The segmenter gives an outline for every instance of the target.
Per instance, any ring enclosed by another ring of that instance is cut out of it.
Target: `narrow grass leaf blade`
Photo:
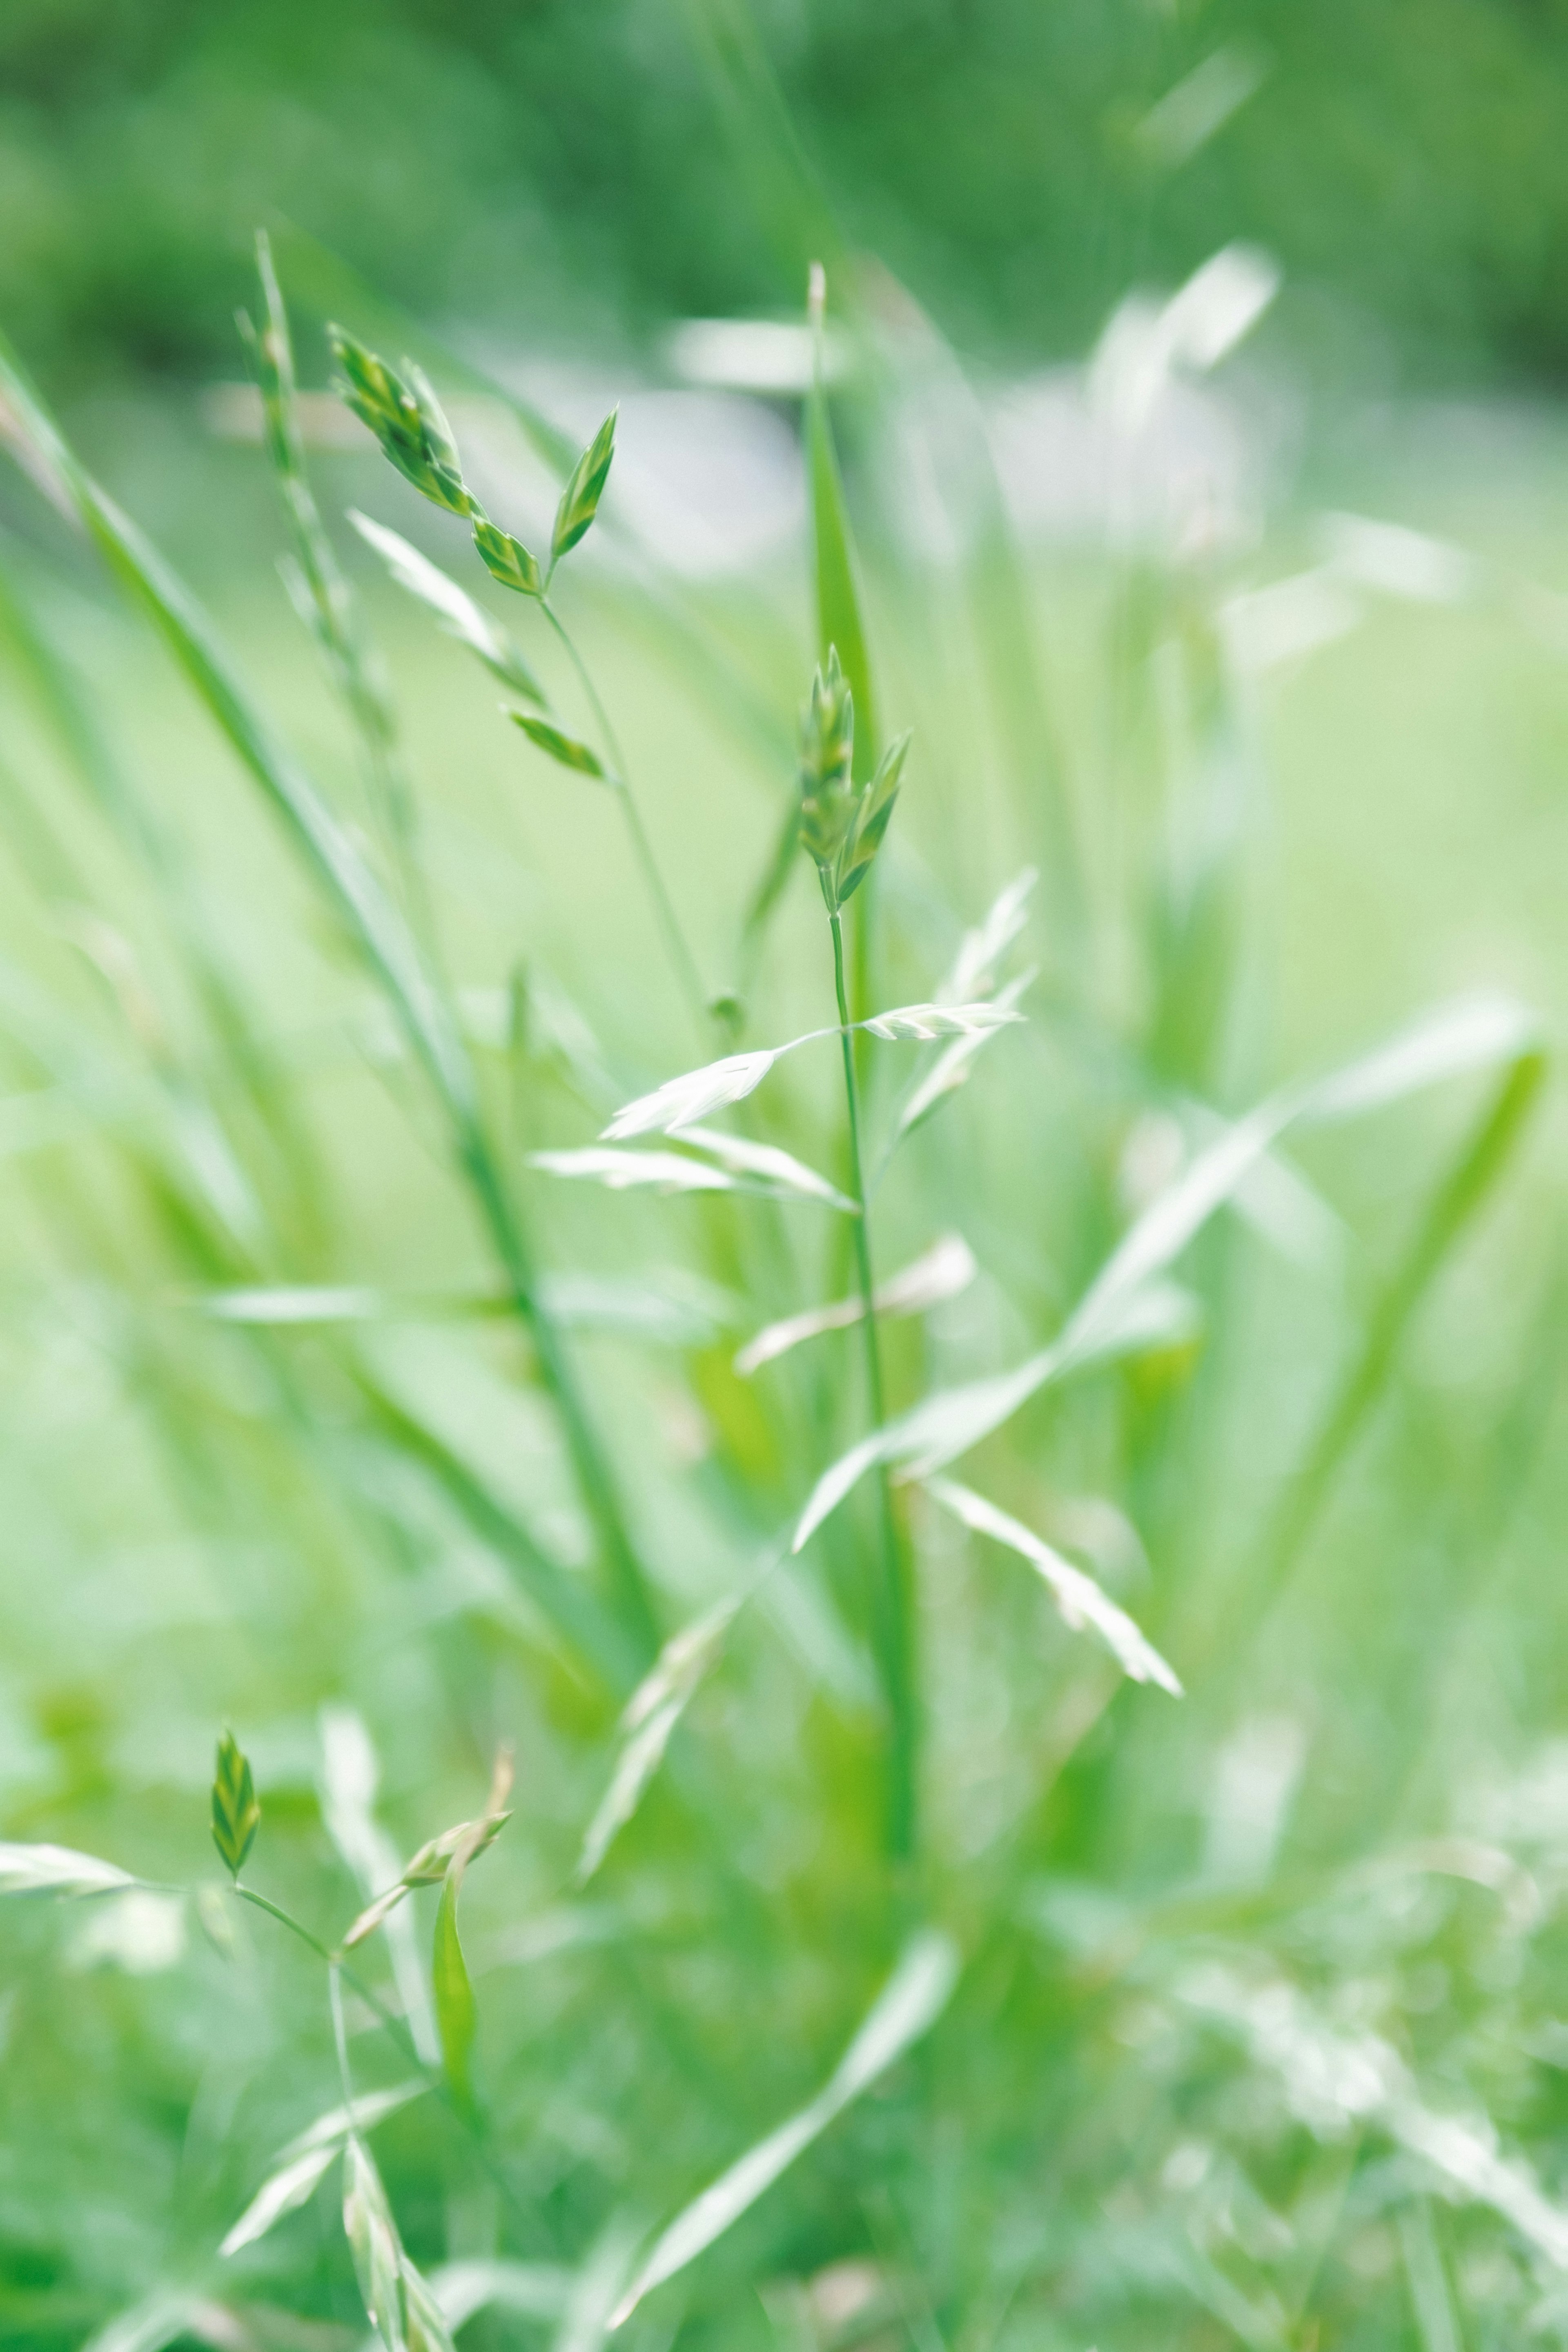
[[[232,747],[288,825],[323,889],[385,988],[416,1053],[465,1129],[474,1122],[471,1074],[457,1032],[420,964],[405,926],[364,859],[303,772],[252,707],[199,606],[161,557],[76,459],[5,343],[0,338],[0,398],[21,448],[39,464],[93,537],[115,577],[148,615]]]
[[[432,2273],[427,2283],[452,2330],[458,2329],[481,2310],[493,2307],[542,2321],[559,2317],[566,2306],[574,2273],[557,2266],[498,2259],[478,2258],[449,2262]]]
[[[821,2094],[742,2157],[705,2190],[662,2232],[614,2315],[612,2326],[620,2326],[649,2292],[684,2268],[737,2221],[842,2112],[934,2023],[950,1997],[959,1973],[957,1950],[946,1936],[930,1929],[915,1936]]]
[[[688,1705],[721,1654],[726,1633],[741,1602],[729,1599],[671,1638],[624,1710],[621,1728],[626,1737],[609,1784],[587,1830],[574,1875],[574,1885],[581,1889],[597,1871],[616,1836],[634,1814],[663,1759],[670,1738]]]
[[[366,2314],[387,2352],[407,2352],[403,2339],[400,2284],[402,2251],[377,2168],[360,2138],[351,2136],[343,2147],[343,2221]]]
[[[898,1115],[895,1140],[913,1130],[943,1099],[967,1081],[975,1057],[996,1031],[994,1027],[954,1038],[942,1049],[923,1078],[920,1079]],[[1011,1013],[1036,976],[1032,968],[1004,989],[994,1001],[999,1013]]]
[[[879,1286],[874,1295],[875,1308],[882,1316],[910,1315],[961,1293],[979,1271],[969,1246],[956,1234],[943,1236],[929,1252]],[[851,1327],[864,1318],[863,1301],[857,1296],[766,1326],[735,1356],[733,1368],[741,1377],[748,1377],[796,1345],[829,1330]]]
[[[780,1055],[792,1049],[788,1045],[731,1055],[666,1082],[654,1091],[623,1107],[602,1133],[602,1141],[620,1141],[647,1132],[672,1133],[702,1121],[714,1111],[743,1099],[760,1084]]]
[[[221,2258],[227,2259],[266,2236],[279,2220],[306,2202],[339,2155],[342,2141],[335,2138],[327,2144],[310,2148],[273,2172],[263,2183],[252,2201],[225,2237],[218,2250]]]
[[[708,1153],[730,1170],[756,1177],[781,1190],[822,1201],[846,1213],[858,1215],[858,1205],[820,1174],[784,1150],[702,1127],[685,1125],[679,1129],[679,1141]]]
[[[852,693],[857,717],[856,751],[866,774],[874,767],[879,750],[872,677],[857,583],[853,542],[825,393],[820,345],[825,282],[818,266],[812,266],[812,309],[818,352],[806,411],[806,453],[814,543],[818,658],[825,665],[835,647]]]
[[[440,2301],[413,2262],[404,2252],[400,2263],[400,2280],[403,2300],[403,2314],[409,2352],[454,2352],[451,2328]]]
[[[470,2060],[477,2027],[477,2009],[458,1930],[457,1900],[462,1879],[455,1863],[448,1870],[444,1880],[436,1926],[432,1969],[433,1993],[446,2074],[455,2094],[466,2105],[472,2105]]]
[[[603,1147],[587,1147],[583,1149],[542,1151],[531,1155],[529,1165],[547,1173],[568,1178],[595,1181],[615,1191],[651,1187],[668,1193],[685,1192],[736,1192],[744,1188],[723,1171],[673,1152],[621,1151]]]
[[[1519,1059],[1540,1044],[1541,1024],[1528,1007],[1506,996],[1492,994],[1464,999],[1426,1015],[1382,1046],[1310,1087],[1296,1114],[1312,1123],[1337,1120],[1375,1110],[1464,1072]]]
[[[365,2133],[396,2111],[429,2092],[428,2080],[416,2079],[385,2089],[356,2095],[352,2111],[342,2105],[325,2113],[294,2137],[281,2152],[284,2158],[292,2158],[320,2147],[336,2147],[354,2131]]]
[[[1088,1576],[1023,1525],[966,1487],[935,1476],[925,1482],[925,1491],[969,1528],[1015,1550],[1035,1567],[1049,1589],[1065,1622],[1076,1632],[1089,1624],[1101,1637],[1129,1677],[1139,1682],[1153,1682],[1174,1696],[1182,1696],[1182,1686],[1173,1669],[1143,1635],[1134,1622]]]
[[[895,1008],[858,1024],[874,1036],[889,1042],[925,1042],[942,1037],[977,1038],[1025,1018],[1021,1013],[998,1003],[983,1001],[959,1005],[921,1004]]]
[[[0,1843],[0,1895],[46,1893],[64,1896],[94,1895],[132,1887],[139,1884],[132,1876],[110,1864],[79,1852],[51,1844]]]
[[[964,1002],[992,993],[1003,957],[1027,923],[1029,900],[1038,878],[1037,868],[1028,866],[1000,892],[980,924],[964,934],[952,967],[940,992],[943,1001]]]
[[[348,510],[348,520],[383,562],[395,583],[437,615],[446,632],[468,647],[503,684],[542,706],[545,700],[543,690],[509,632],[486,613],[454,580],[398,533],[354,509]]]

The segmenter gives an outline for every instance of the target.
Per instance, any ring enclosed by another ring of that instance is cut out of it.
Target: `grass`
[[[1086,565],[1028,580],[982,536],[969,572],[918,574],[859,476],[856,555],[817,438],[821,591],[661,600],[572,555],[552,593],[634,767],[642,814],[691,961],[742,1005],[699,1036],[613,793],[521,740],[485,674],[382,582],[334,518],[351,503],[413,536],[520,635],[563,728],[592,737],[595,714],[549,630],[369,455],[315,466],[315,491],[385,663],[416,801],[424,932],[345,713],[258,578],[286,537],[228,456],[184,449],[174,534],[238,653],[215,672],[205,628],[122,537],[129,621],[54,517],[17,498],[6,537],[5,937],[8,1642],[0,1690],[0,1821],[15,1875],[40,1843],[106,1859],[138,1886],[5,1903],[0,2321],[18,2346],[353,2347],[373,2304],[393,2342],[600,2344],[797,2347],[1474,2347],[1568,2333],[1562,2075],[1558,1119],[1531,1022],[1433,1025],[1429,1066],[1385,1065],[1355,1119],[1291,1091],[1484,981],[1553,1010],[1561,978],[1549,865],[1562,688],[1505,600],[1438,612],[1387,604],[1298,671],[1237,687],[1215,648],[1230,571]],[[941,1046],[847,1040],[849,1017],[936,998],[964,937],[1026,862],[1043,867],[1027,923],[978,992],[1037,962],[1022,1010],[870,1183],[868,1219],[744,1189],[665,1197],[562,1181],[532,1157],[590,1145],[616,1108],[696,1064],[826,1029],[710,1124],[859,1189]],[[744,924],[795,793],[795,716],[851,597],[883,734],[915,741],[840,996],[821,895],[803,856],[758,947]],[[743,1380],[731,1360],[759,1326],[882,1280],[952,1230],[974,1251],[976,1281],[923,1314],[825,1332]],[[330,2179],[226,2258],[217,2252],[298,2135],[341,2106]],[[1140,1685],[1053,1601],[1077,1570],[1136,1622],[1186,1689]],[[248,1759],[262,1820],[214,1866],[208,1786],[226,1725]],[[886,1422],[880,1462],[797,1554],[790,1540],[817,1479]],[[339,1965],[354,1916],[454,1823],[420,1886]],[[1000,1414],[968,1388],[1042,1359],[1066,1329],[1084,1350]],[[1230,1207],[1254,1105],[1273,1104],[1273,1191]],[[1026,1558],[950,1509],[954,1475],[1046,1551]],[[1205,866],[1189,850],[1238,765],[1247,816]],[[714,680],[717,645],[764,716],[746,733]],[[145,629],[150,581],[185,677]],[[356,2253],[335,2210],[342,2140]]]

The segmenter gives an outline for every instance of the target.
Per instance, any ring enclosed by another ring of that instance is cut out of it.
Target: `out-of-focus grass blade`
[[[875,697],[858,585],[852,540],[826,403],[820,351],[826,279],[819,265],[812,265],[810,308],[818,354],[806,408],[806,452],[813,531],[818,662],[825,667],[834,648],[854,698],[856,781],[869,775],[876,764],[879,748]]]
[[[462,1878],[456,1860],[443,1883],[436,1924],[432,1969],[433,1993],[447,2077],[457,2097],[465,2106],[472,2105],[470,2061],[477,2027],[477,2008],[458,1931],[457,1899]]]
[[[138,1881],[117,1866],[98,1858],[52,1844],[0,1843],[0,1895],[46,1893],[65,1896],[111,1893],[138,1885]]]
[[[667,1642],[656,1664],[628,1702],[620,1725],[625,1738],[608,1787],[585,1832],[574,1883],[580,1889],[596,1873],[616,1834],[631,1819],[661,1763],[673,1731],[699,1687],[719,1658],[728,1629],[742,1601],[731,1598]]]
[[[1331,1122],[1380,1109],[1447,1078],[1502,1061],[1510,1069],[1499,1104],[1437,1207],[1398,1292],[1398,1313],[1372,1374],[1373,1392],[1410,1307],[1506,1152],[1540,1078],[1540,1024],[1528,1010],[1509,998],[1461,1000],[1413,1024],[1387,1044],[1316,1082],[1289,1087],[1268,1098],[1199,1153],[1134,1223],[1085,1294],[1056,1341],[1012,1372],[932,1396],[847,1454],[820,1477],[795,1531],[796,1550],[877,1461],[903,1462],[921,1478],[955,1459],[997,1428],[1048,1381],[1148,1340],[1141,1329],[1142,1302],[1161,1292],[1160,1277],[1292,1123]],[[1152,1341],[1162,1339],[1156,1307]]]
[[[444,1097],[469,1129],[476,1118],[471,1077],[457,1031],[420,966],[405,926],[366,863],[301,769],[255,711],[197,605],[153,547],[74,457],[4,341],[0,338],[0,393],[20,445],[46,470],[100,548],[111,572],[150,618],[235,751],[288,824],[344,922],[388,991],[413,1047]]]
[[[547,698],[512,635],[443,571],[398,533],[351,508],[347,520],[383,562],[395,583],[437,615],[446,633],[468,647],[494,676],[514,691],[542,706]]]
[[[920,1258],[876,1287],[873,1303],[879,1317],[916,1314],[963,1291],[979,1271],[972,1252],[958,1234],[947,1234]],[[850,1328],[864,1318],[864,1301],[856,1295],[763,1327],[736,1355],[733,1368],[740,1377],[747,1377],[797,1345],[829,1330]]]
[[[857,1203],[819,1173],[780,1148],[700,1126],[687,1125],[679,1131],[679,1141],[709,1154],[730,1171],[755,1177],[780,1192],[819,1200],[848,1214],[858,1214]]]
[[[1137,1682],[1153,1682],[1178,1697],[1183,1688],[1172,1667],[1147,1640],[1134,1622],[1093,1580],[1024,1526],[966,1487],[936,1476],[925,1481],[926,1492],[971,1528],[1009,1548],[1029,1560],[1046,1582],[1064,1621],[1073,1632],[1090,1624],[1110,1648],[1125,1674]]]
[[[612,1689],[624,1691],[632,1685],[638,1661],[621,1630],[581,1578],[571,1574],[549,1558],[521,1522],[496,1498],[481,1479],[429,1429],[361,1370],[354,1376],[374,1426],[395,1444],[400,1455],[421,1465],[482,1541],[505,1563],[531,1601],[577,1657],[605,1679]]]
[[[430,2273],[427,2284],[453,2332],[483,2309],[497,2309],[543,2321],[560,2317],[571,2293],[574,2273],[557,2266],[498,2259],[477,2258],[448,2263]]]
[[[219,2245],[219,2257],[229,2258],[265,2237],[280,2219],[305,2203],[339,2156],[342,2140],[331,2140],[306,2150],[271,2173]]]
[[[746,0],[685,0],[684,16],[740,184],[749,191],[759,226],[772,247],[786,284],[798,284],[811,255],[825,256],[830,267],[841,263],[842,247],[832,212],[803,150],[754,16]]]
[[[1514,1064],[1498,1094],[1438,1184],[1406,1254],[1374,1307],[1361,1350],[1337,1391],[1300,1472],[1290,1482],[1265,1548],[1262,1570],[1249,1606],[1265,1611],[1288,1581],[1351,1445],[1384,1391],[1410,1321],[1471,1220],[1500,1177],[1524,1130],[1546,1072],[1544,1054],[1526,1051]]]
[[[949,2000],[959,1973],[958,1951],[949,1937],[937,1930],[924,1930],[912,1938],[831,2078],[815,2100],[745,2154],[683,2210],[658,2238],[616,2311],[611,2325],[622,2326],[646,2294],[685,2267],[739,2220],[857,2096],[931,2027]]]

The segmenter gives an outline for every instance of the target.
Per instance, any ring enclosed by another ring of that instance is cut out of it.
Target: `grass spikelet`
[[[225,1730],[218,1743],[211,1801],[212,1836],[220,1858],[237,1881],[255,1841],[262,1811],[255,1792],[250,1765],[230,1731]]]

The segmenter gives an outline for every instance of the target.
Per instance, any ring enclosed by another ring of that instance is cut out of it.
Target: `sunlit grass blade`
[[[761,1143],[699,1125],[683,1125],[677,1132],[681,1145],[707,1153],[731,1171],[756,1178],[780,1195],[795,1195],[819,1200],[847,1213],[858,1214],[857,1203],[816,1171],[780,1147]]]
[[[781,1045],[727,1056],[665,1082],[661,1087],[623,1107],[603,1132],[603,1140],[614,1142],[652,1131],[675,1135],[752,1094],[781,1057],[805,1045],[842,1034],[837,1028],[811,1031]],[[975,1037],[1022,1019],[1016,1012],[984,1003],[959,1006],[920,1004],[896,1008],[854,1025],[886,1042],[927,1042],[939,1037]]]
[[[0,1843],[0,1895],[38,1893],[69,1896],[112,1893],[134,1886],[139,1883],[129,1874],[106,1861],[57,1845]]]
[[[900,1107],[895,1124],[895,1140],[914,1130],[945,1098],[968,1081],[976,1055],[1005,1024],[1000,1022],[993,1027],[978,1029],[952,1039]],[[1016,977],[998,992],[994,1001],[998,1014],[1012,1014],[1036,977],[1033,968]]]
[[[543,1172],[565,1178],[595,1181],[613,1191],[649,1188],[669,1194],[688,1192],[734,1192],[752,1189],[723,1170],[674,1152],[626,1151],[598,1146],[540,1152],[531,1155],[529,1165]]]
[[[884,1317],[916,1314],[964,1290],[979,1270],[971,1250],[958,1234],[947,1234],[921,1257],[878,1286],[874,1296],[877,1313]],[[849,1328],[860,1320],[866,1308],[858,1294],[765,1326],[734,1356],[733,1368],[740,1376],[748,1377],[797,1345],[827,1331]]]
[[[438,616],[446,632],[468,646],[499,680],[514,691],[542,706],[547,697],[512,636],[442,570],[398,533],[354,509],[349,509],[348,520],[384,563],[394,582]]]
[[[1173,1669],[1143,1635],[1133,1621],[1088,1576],[1026,1527],[966,1487],[938,1476],[924,1481],[925,1491],[971,1529],[1015,1550],[1033,1565],[1046,1583],[1065,1622],[1076,1633],[1088,1624],[1099,1634],[1131,1680],[1154,1683],[1176,1696],[1183,1688]]]
[[[613,2324],[619,2327],[648,2293],[679,2273],[731,2227],[862,2092],[879,2078],[910,2045],[929,2031],[946,2005],[960,1973],[957,1950],[947,1936],[928,1928],[908,1944],[893,1974],[855,2036],[839,2064],[817,2097],[743,2156],[695,2200],[658,2237],[615,2313]]]
[[[1530,1072],[1540,1060],[1540,1024],[1525,1008],[1506,998],[1464,1000],[1413,1024],[1392,1041],[1317,1082],[1285,1089],[1265,1101],[1196,1156],[1134,1223],[1088,1289],[1055,1342],[1010,1373],[934,1396],[846,1454],[820,1478],[796,1529],[797,1549],[876,1462],[903,1461],[922,1477],[955,1459],[1001,1425],[1047,1381],[1133,1345],[1162,1344],[1159,1278],[1295,1121],[1330,1123],[1374,1111],[1449,1078],[1502,1060],[1511,1071],[1503,1099],[1510,1106],[1496,1144],[1487,1144],[1477,1165],[1481,1186],[1535,1087]],[[1466,1175],[1456,1196],[1461,1222],[1478,1179]],[[1141,1301],[1156,1301],[1152,1333],[1142,1331]]]
[[[813,535],[818,659],[826,667],[835,648],[852,694],[857,716],[856,751],[861,773],[868,776],[879,757],[877,712],[850,529],[828,412],[821,361],[821,340],[826,295],[826,274],[820,264],[812,264],[807,310],[816,341],[817,358],[806,409],[806,457]]]

